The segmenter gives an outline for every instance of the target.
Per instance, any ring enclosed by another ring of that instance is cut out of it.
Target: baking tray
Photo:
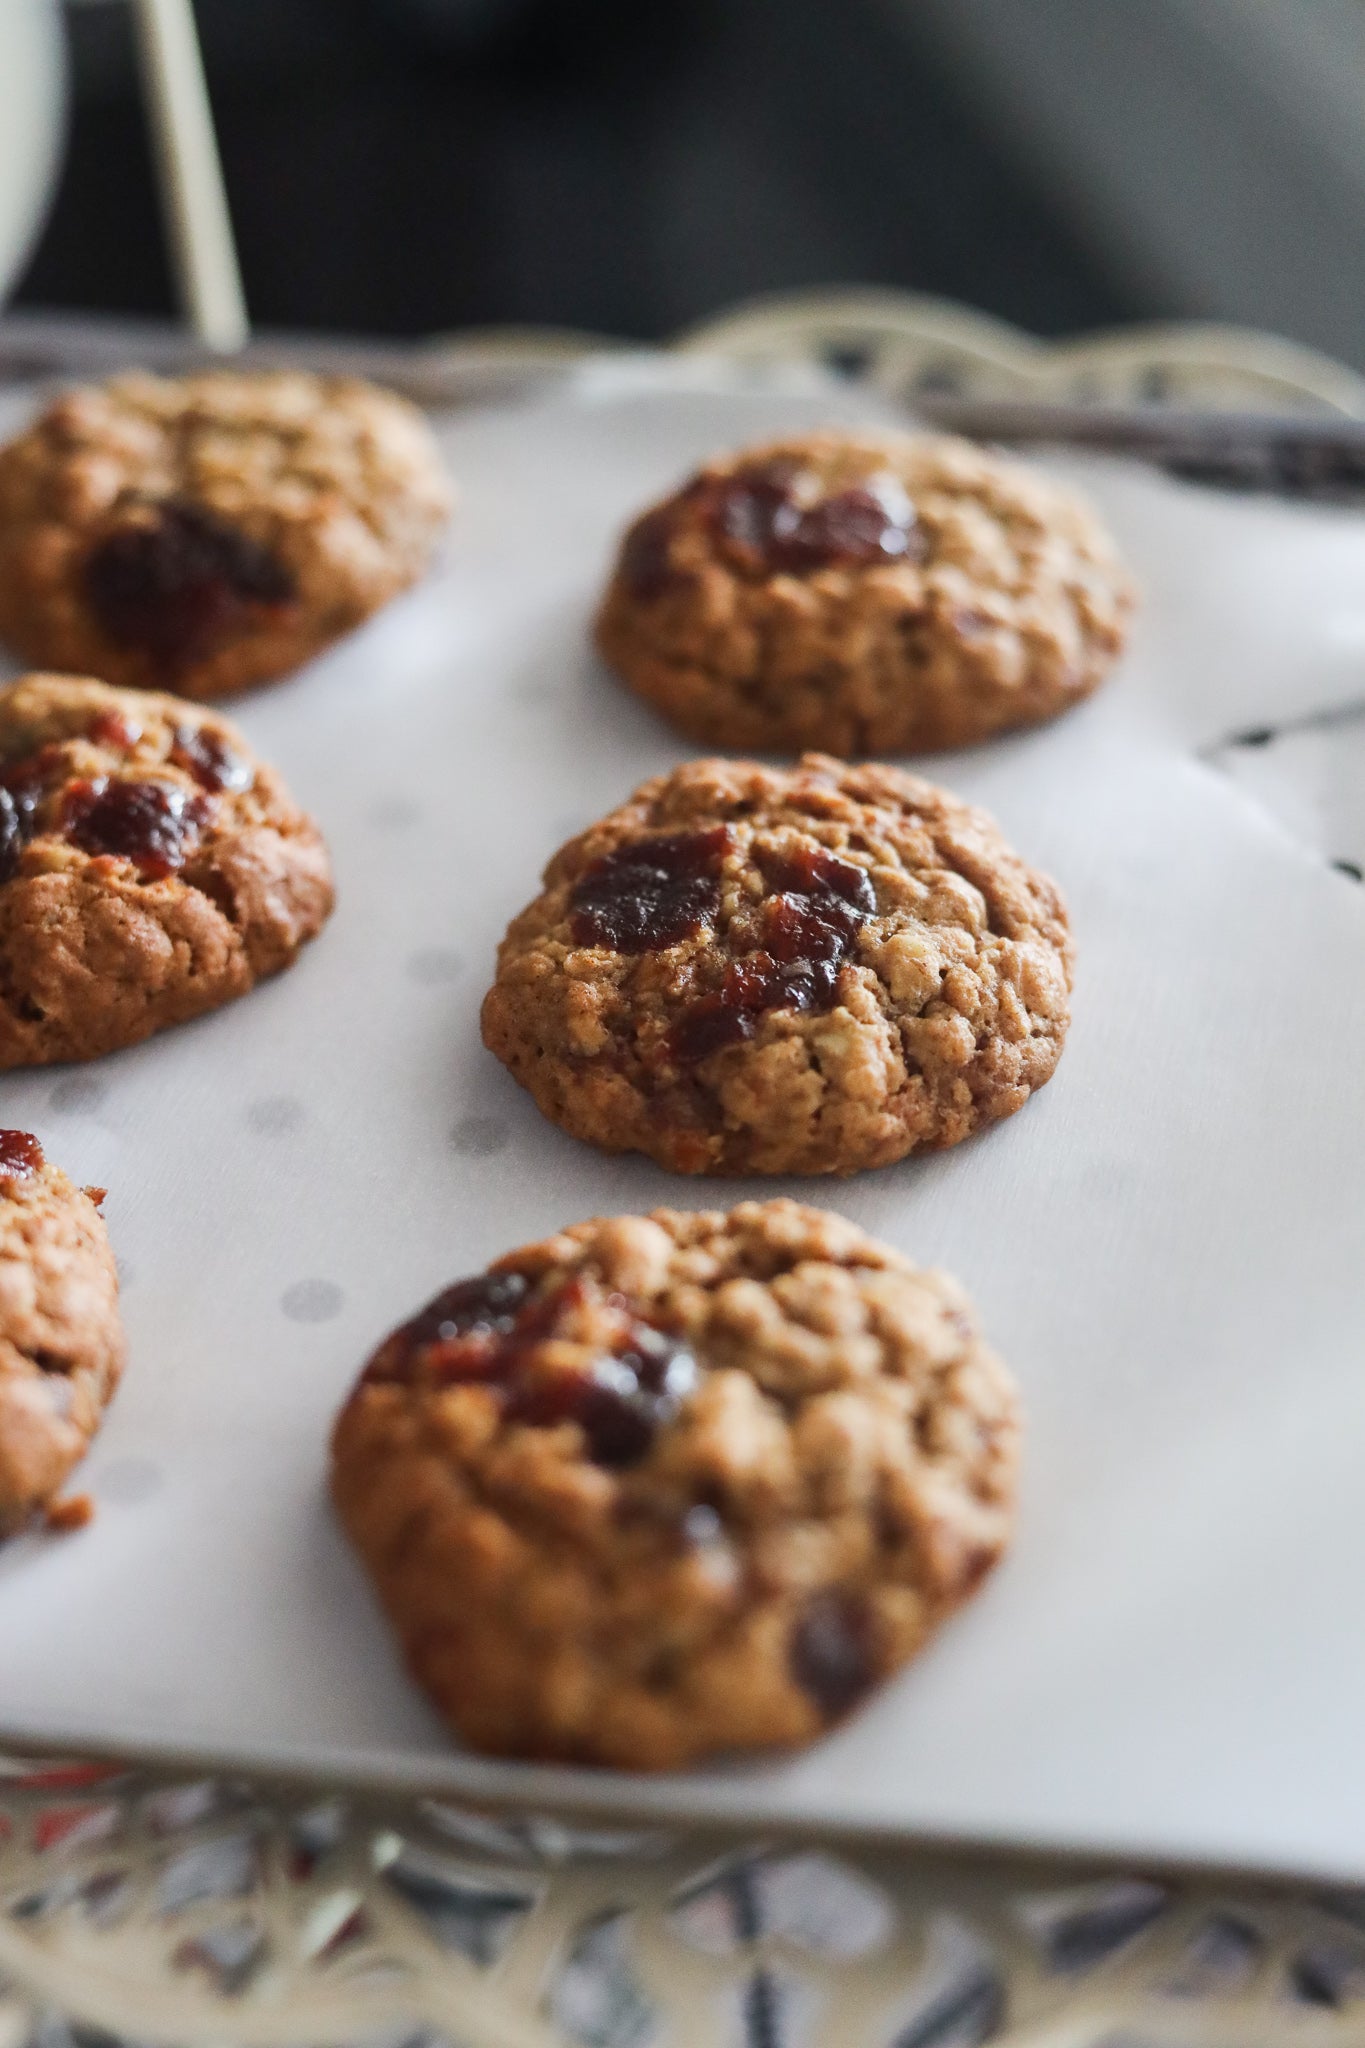
[[[463,499],[447,559],[420,589],[300,676],[233,707],[249,736],[321,819],[335,853],[341,901],[332,925],[289,975],[217,1015],[101,1063],[0,1081],[2,1121],[31,1127],[73,1176],[109,1186],[108,1224],[124,1266],[131,1370],[84,1474],[101,1510],[87,1533],[15,1541],[0,1552],[0,1740],[650,1815],[808,1826],[1365,1877],[1365,1798],[1357,1765],[1365,1670],[1355,1619],[1365,1546],[1365,1058],[1365,894],[1292,841],[1199,755],[1227,734],[1359,698],[1365,650],[1365,523],[1348,512],[1225,499],[1114,463],[1058,461],[1100,501],[1146,586],[1132,652],[1098,699],[1053,727],[934,763],[941,779],[994,810],[1020,849],[1060,878],[1072,903],[1080,956],[1073,1036],[1055,1081],[1018,1117],[954,1152],[844,1182],[776,1182],[961,1275],[1022,1383],[1030,1421],[1022,1521],[1012,1560],[930,1651],[843,1729],[796,1759],[653,1778],[490,1762],[458,1753],[408,1684],[324,1500],[329,1421],[374,1341],[440,1285],[513,1245],[592,1212],[734,1201],[754,1185],[673,1180],[645,1161],[602,1158],[551,1128],[479,1044],[476,1016],[499,936],[559,841],[689,749],[602,673],[585,633],[613,534],[630,511],[714,448],[827,420],[881,420],[886,409],[856,392],[728,388],[712,374],[630,364],[586,369],[553,396],[438,423]]]

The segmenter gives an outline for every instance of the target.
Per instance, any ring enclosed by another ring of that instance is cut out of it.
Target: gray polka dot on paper
[[[377,830],[392,831],[405,829],[416,823],[420,815],[419,807],[412,800],[401,797],[390,797],[376,804],[370,812],[370,823]]]
[[[125,1293],[135,1281],[135,1269],[124,1258],[116,1256],[115,1262],[120,1291]]]
[[[435,985],[455,980],[462,971],[463,963],[458,953],[449,948],[431,948],[415,952],[407,961],[407,973],[411,979],[423,985]]]
[[[306,1279],[293,1284],[284,1291],[280,1304],[284,1314],[293,1321],[304,1323],[318,1323],[333,1319],[341,1310],[344,1299],[342,1290],[332,1282],[319,1279]]]
[[[49,1099],[50,1107],[57,1113],[84,1114],[93,1112],[104,1100],[108,1092],[106,1083],[92,1077],[79,1075],[65,1078],[53,1088]]]
[[[306,1120],[306,1112],[302,1103],[291,1097],[280,1096],[256,1099],[246,1107],[246,1121],[253,1130],[267,1134],[283,1134],[300,1128]]]
[[[112,1462],[98,1476],[94,1487],[99,1500],[114,1505],[136,1505],[151,1497],[160,1490],[163,1481],[159,1467],[149,1459],[133,1455]]]
[[[473,1116],[462,1120],[453,1128],[452,1141],[456,1150],[463,1155],[471,1157],[489,1157],[504,1150],[510,1139],[510,1130],[503,1122],[493,1118]]]

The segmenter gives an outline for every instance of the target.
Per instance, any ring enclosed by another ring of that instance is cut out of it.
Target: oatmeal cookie
[[[787,752],[817,746],[842,755],[953,748],[1049,718],[1094,690],[1123,647],[1133,590],[1114,547],[1088,506],[1066,489],[968,442],[948,438],[823,432],[716,459],[628,529],[597,623],[598,646],[627,683],[690,736],[709,745]]]
[[[285,674],[355,626],[420,577],[450,512],[450,495],[434,440],[418,410],[395,396],[351,379],[223,370],[173,380],[134,373],[64,395],[0,455],[0,636],[26,659],[54,669],[96,673],[112,682],[209,699]]]
[[[333,899],[329,857],[316,826],[296,807],[275,770],[255,759],[236,729],[217,715],[173,697],[113,689],[89,679],[34,674],[0,690],[0,1069],[85,1059],[140,1041],[154,1032],[219,1007],[286,965],[325,922]]]
[[[483,1038],[554,1123],[607,1151],[638,1150],[680,1173],[848,1173],[956,1142],[1015,1110],[1052,1075],[1068,1028],[1071,951],[1065,909],[1053,883],[1023,864],[985,814],[901,770],[807,755],[791,770],[703,759],[643,784],[626,803],[557,852],[545,872],[543,893],[509,927],[483,1011]]]
[[[85,1451],[117,1386],[125,1359],[115,1264],[97,1202],[103,1191],[78,1189],[45,1158],[36,1138],[20,1130],[0,1129],[0,1536],[11,1533],[50,1503]]]
[[[590,1220],[500,1259],[487,1273],[449,1288],[380,1346],[337,1423],[333,1446],[333,1496],[417,1678],[464,1741],[497,1753],[652,1769],[673,1768],[712,1753],[803,1744],[846,1715],[974,1591],[1006,1546],[1013,1518],[1018,1422],[1013,1382],[980,1337],[962,1291],[830,1213],[778,1200],[721,1211]]]

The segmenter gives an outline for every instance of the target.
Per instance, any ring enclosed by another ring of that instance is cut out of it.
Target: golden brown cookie
[[[99,674],[114,683],[209,699],[285,674],[355,626],[420,577],[450,512],[450,493],[434,441],[422,415],[405,401],[354,379],[218,370],[177,380],[132,374],[65,394],[0,455],[0,636],[26,659],[48,668]]]
[[[1054,884],[1021,861],[985,814],[904,771],[807,755],[791,770],[720,760],[701,760],[645,783],[629,800],[553,856],[541,894],[509,927],[483,1011],[483,1038],[554,1123],[607,1151],[636,1150],[682,1173],[846,1173],[895,1161],[915,1149],[948,1147],[1016,1109],[1052,1075],[1068,1029],[1071,950],[1065,910]]]
[[[780,442],[711,461],[674,495],[644,513],[627,532],[596,626],[600,649],[627,683],[690,736],[709,745],[791,752],[814,746],[847,756],[956,747],[1051,717],[1093,691],[1123,647],[1133,588],[1109,538],[1084,501],[1034,472],[965,441],[938,437],[830,432]]]
[[[31,1133],[0,1129],[0,1537],[13,1532],[51,1502],[86,1449],[119,1382],[125,1358],[115,1263],[96,1201],[102,1190],[82,1191],[46,1159]]]
[[[718,1212],[659,1212],[589,1221],[501,1259],[485,1274],[447,1289],[379,1348],[335,1427],[332,1486],[342,1520],[370,1572],[412,1672],[464,1741],[498,1753],[661,1770],[718,1752],[804,1744],[848,1713],[975,1590],[1007,1544],[1013,1517],[1019,1422],[1012,1380],[981,1339],[962,1291],[830,1213],[779,1200]]]
[[[325,922],[334,901],[329,856],[315,824],[295,806],[277,772],[254,758],[240,734],[220,716],[172,697],[112,689],[90,679],[33,674],[0,691],[0,1069],[91,1058],[221,1006],[284,967]]]

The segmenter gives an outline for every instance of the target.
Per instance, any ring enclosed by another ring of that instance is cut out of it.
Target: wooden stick
[[[166,224],[175,259],[183,307],[200,342],[217,351],[233,352],[249,339],[249,323],[192,8],[190,0],[133,0],[140,60],[157,149]]]

